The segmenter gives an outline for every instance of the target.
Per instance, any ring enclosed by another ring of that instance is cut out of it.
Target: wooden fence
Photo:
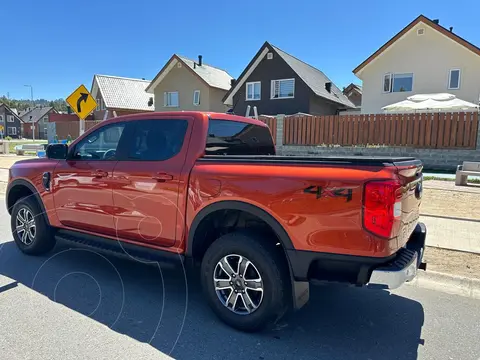
[[[258,119],[266,124],[269,128],[272,135],[274,144],[276,144],[277,126],[277,120],[275,117],[267,116],[259,116]]]
[[[55,122],[55,129],[58,139],[66,139],[69,134],[73,140],[79,136],[79,121],[65,121],[63,122]],[[85,123],[85,131],[91,128],[97,124],[102,121],[88,121],[88,119]]]
[[[283,145],[339,145],[343,146],[366,145],[404,146],[421,148],[456,149],[475,149],[476,147],[479,118],[477,112],[461,112],[457,113],[383,114],[348,115],[338,116],[289,116],[285,118],[283,130]]]

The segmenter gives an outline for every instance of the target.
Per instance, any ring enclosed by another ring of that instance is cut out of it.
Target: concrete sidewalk
[[[466,219],[450,218],[445,216],[427,215],[422,215],[420,220],[426,224],[427,228],[427,245],[447,249],[463,251],[480,254],[480,220]]]

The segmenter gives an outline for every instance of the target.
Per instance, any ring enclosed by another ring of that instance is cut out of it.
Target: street
[[[181,359],[278,359],[284,358],[319,359],[479,359],[480,301],[413,287],[406,285],[391,294],[385,291],[329,286],[312,286],[310,303],[299,312],[289,316],[276,328],[262,333],[252,334],[238,332],[219,322],[205,304],[195,273],[186,277],[181,268],[166,268],[103,255],[87,250],[60,244],[51,254],[41,257],[29,257],[22,254],[13,243],[9,225],[10,219],[2,205],[0,220],[0,359],[151,359],[171,357]]]

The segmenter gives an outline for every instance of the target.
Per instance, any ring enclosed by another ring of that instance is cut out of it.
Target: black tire
[[[16,244],[23,253],[30,255],[40,255],[48,252],[54,247],[56,242],[52,229],[47,223],[44,215],[37,201],[34,197],[30,196],[21,199],[14,205],[11,216],[11,227],[14,240]],[[21,236],[17,231],[17,217],[20,211],[25,215],[25,209],[33,215],[33,219],[35,226],[34,236],[27,239],[28,244],[22,241],[21,237],[24,233],[22,231]]]
[[[290,281],[286,260],[282,249],[270,243],[268,239],[261,239],[251,233],[234,232],[222,236],[213,243],[207,250],[202,260],[201,271],[202,288],[210,306],[218,317],[227,324],[239,330],[251,332],[261,330],[281,318],[287,311],[291,302],[288,301]],[[213,278],[216,266],[221,259],[230,254],[236,254],[246,258],[255,266],[263,281],[263,298],[257,308],[252,312],[244,315],[235,313],[224,305],[217,295]]]

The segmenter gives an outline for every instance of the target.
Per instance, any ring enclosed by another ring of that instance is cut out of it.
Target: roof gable
[[[11,108],[7,105],[4,103],[0,103],[0,108],[3,107],[8,111],[9,111],[11,115],[12,115],[16,118],[21,121],[21,119],[18,115],[16,111],[16,109],[12,108]]]
[[[35,123],[37,122],[49,113],[53,111],[56,112],[56,110],[52,107],[36,107],[25,113],[20,116],[21,120],[25,123]]]
[[[276,52],[285,62],[301,79],[312,91],[315,95],[348,107],[354,108],[354,105],[342,92],[323,72],[276,47],[266,41],[244,70],[232,88],[223,99],[224,103],[232,103],[233,97],[270,50]],[[325,85],[328,82],[332,83],[330,92],[327,91]]]
[[[474,53],[480,56],[480,48],[467,41],[454,33],[446,29],[442,26],[434,22],[428,18],[423,15],[420,15],[393,37],[383,45],[353,70],[353,74],[357,74],[363,70],[366,66],[370,64],[379,56],[385,51],[389,48],[394,45],[396,41],[403,37],[403,36],[414,28],[417,24],[421,22],[437,31],[448,38],[454,41],[463,46]]]
[[[145,90],[150,83],[149,80],[138,79],[104,75],[95,75],[93,81],[91,94],[95,98],[97,98],[98,90],[101,94],[106,108],[117,109],[123,109],[145,111],[153,111],[153,108],[148,106],[149,100],[152,95],[148,94]]]
[[[147,92],[152,93],[158,85],[179,62],[187,69],[191,72],[196,75],[196,77],[207,85],[207,86],[224,90],[229,90],[231,86],[231,80],[233,79],[226,71],[204,63],[200,66],[194,60],[175,54],[174,54],[155,77],[146,89]]]

